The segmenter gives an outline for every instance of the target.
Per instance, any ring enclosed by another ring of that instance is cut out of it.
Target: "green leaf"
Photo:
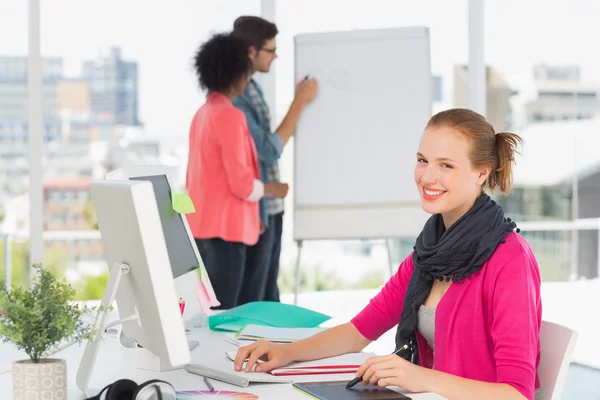
[[[39,363],[41,359],[65,343],[76,342],[93,337],[95,333],[90,325],[83,321],[83,317],[92,313],[94,309],[72,303],[76,291],[69,285],[65,279],[59,280],[47,269],[40,264],[36,264],[32,267],[37,270],[32,287],[28,288],[12,284],[9,291],[4,278],[0,279],[0,339],[4,342],[12,342],[19,350],[23,350],[33,362]]]

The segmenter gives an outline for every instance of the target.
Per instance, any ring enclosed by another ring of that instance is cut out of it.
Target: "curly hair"
[[[244,79],[251,73],[252,65],[248,51],[249,45],[248,41],[240,36],[229,33],[221,33],[213,35],[209,40],[202,44],[196,53],[194,59],[194,67],[200,87],[204,90],[210,91],[225,92],[230,90],[232,86]]]

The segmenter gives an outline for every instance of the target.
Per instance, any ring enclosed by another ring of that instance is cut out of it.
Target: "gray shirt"
[[[419,309],[418,316],[418,329],[420,333],[427,341],[427,342],[432,349],[434,349],[435,317],[436,308],[429,308],[423,305],[421,305]]]
[[[436,309],[429,308],[423,305],[421,305],[419,309],[418,316],[418,330],[421,335],[425,338],[430,347],[434,350],[435,324],[435,317]],[[543,400],[541,389],[535,389],[535,400]]]

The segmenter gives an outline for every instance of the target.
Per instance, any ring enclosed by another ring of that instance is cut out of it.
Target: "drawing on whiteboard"
[[[317,68],[312,68],[311,70],[310,68],[306,74],[309,78],[313,78],[317,80],[319,83],[323,82],[323,72],[321,69]]]
[[[352,80],[352,75],[347,69],[339,68],[333,68],[325,74],[322,69],[317,68],[309,69],[306,75],[311,78],[315,78],[320,85],[326,85],[334,89],[343,91],[356,90],[358,89],[357,82]]]

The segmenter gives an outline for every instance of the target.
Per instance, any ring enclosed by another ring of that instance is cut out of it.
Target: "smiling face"
[[[444,126],[427,128],[421,138],[414,175],[415,181],[422,200],[422,206],[425,211],[431,214],[442,214],[446,229],[470,209],[482,191],[482,186],[489,175],[491,168],[479,169],[473,168],[469,156],[471,148],[471,144],[467,137],[457,130]]]

